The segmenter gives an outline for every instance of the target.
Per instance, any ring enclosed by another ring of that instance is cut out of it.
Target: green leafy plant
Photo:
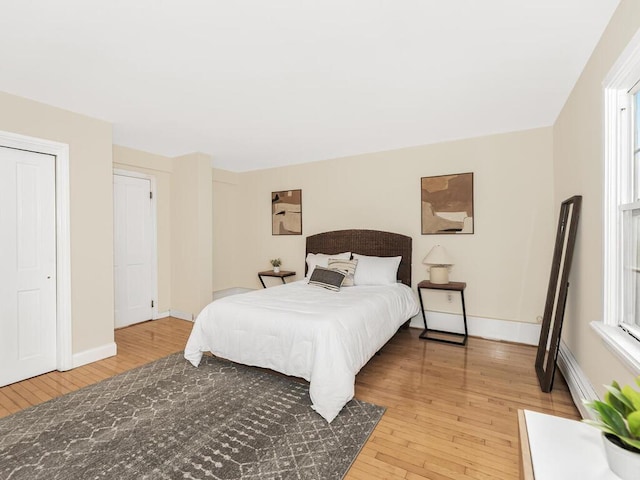
[[[622,448],[640,453],[640,393],[628,385],[623,388],[614,380],[610,386],[604,386],[607,390],[604,401],[597,400],[590,402],[585,401],[584,404],[596,414],[598,420],[582,420],[585,422],[600,429],[609,437],[615,437]],[[640,387],[640,376],[635,380]]]
[[[281,264],[282,263],[280,258],[275,258],[277,259],[271,259],[270,262],[273,267],[279,267]]]

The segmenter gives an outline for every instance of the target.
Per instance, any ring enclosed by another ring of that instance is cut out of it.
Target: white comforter
[[[206,306],[197,318],[186,346],[184,357],[197,367],[204,351],[209,351],[218,356],[243,364],[268,368],[289,375],[304,378],[310,382],[310,396],[315,410],[330,423],[354,394],[355,376],[366,363],[394,334],[403,323],[418,313],[419,309],[414,293],[406,285],[345,287],[336,293],[301,281],[220,299]]]

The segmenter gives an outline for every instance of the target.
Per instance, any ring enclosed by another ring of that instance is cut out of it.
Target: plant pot
[[[603,441],[605,452],[610,469],[623,480],[637,480],[640,469],[640,453],[628,450],[620,446],[621,442],[614,436],[607,434],[603,434]]]
[[[280,268],[279,266],[277,267],[273,267],[273,271],[274,273],[278,273],[280,272]]]

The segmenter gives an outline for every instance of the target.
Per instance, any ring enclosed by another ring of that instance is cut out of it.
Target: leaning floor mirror
[[[535,365],[536,372],[542,392],[550,392],[553,386],[556,364],[563,320],[569,286],[568,280],[575,243],[582,198],[581,196],[574,196],[562,202],[559,218],[550,278]]]

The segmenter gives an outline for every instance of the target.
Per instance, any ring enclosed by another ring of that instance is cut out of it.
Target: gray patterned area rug
[[[384,408],[352,399],[330,425],[311,409],[307,384],[208,356],[204,357],[199,368],[194,368],[179,353],[7,417],[0,419],[0,478],[5,479],[268,479],[339,479],[343,477],[384,412]]]

